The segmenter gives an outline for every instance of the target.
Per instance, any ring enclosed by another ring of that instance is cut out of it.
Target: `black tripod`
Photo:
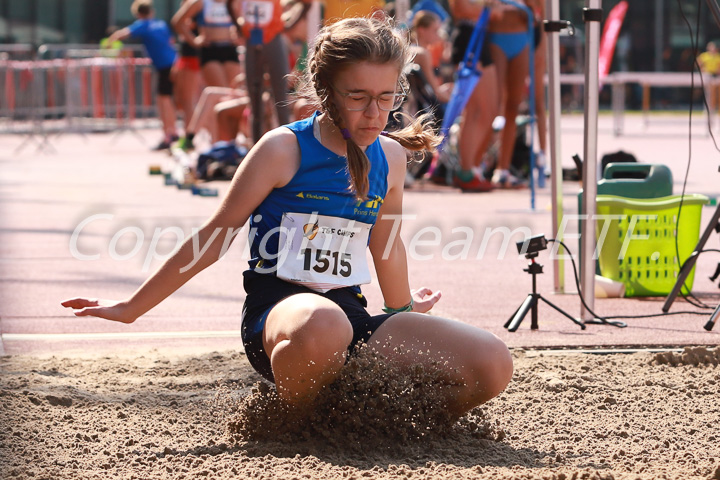
[[[584,330],[586,325],[563,310],[548,300],[536,291],[536,275],[543,273],[543,266],[535,261],[535,257],[539,256],[536,251],[525,255],[530,261],[528,268],[523,270],[532,276],[532,292],[526,298],[516,311],[504,325],[510,332],[515,332],[528,312],[532,311],[531,320],[531,330],[538,330],[538,316],[537,312],[538,300],[541,300],[565,316]]]
[[[704,248],[705,244],[712,234],[713,231],[720,233],[720,205],[718,205],[710,221],[703,234],[699,240],[695,249],[690,256],[686,259],[678,273],[677,279],[673,289],[667,297],[662,309],[663,312],[667,313],[672,305],[677,296],[681,291],[689,274],[696,263],[699,252]],[[704,327],[707,331],[711,330],[718,316],[718,312],[719,307],[711,317],[711,320]],[[711,281],[715,280],[720,269],[720,263],[715,274],[711,277]]]

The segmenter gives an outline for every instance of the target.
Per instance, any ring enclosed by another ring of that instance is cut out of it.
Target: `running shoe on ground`
[[[195,147],[194,146],[193,141],[187,137],[181,137],[176,143],[175,145],[180,149],[186,152],[191,151],[193,151]]]
[[[460,179],[456,174],[453,178],[453,182],[454,186],[460,189],[464,192],[487,192],[492,191],[493,187],[492,183],[476,175],[473,175],[472,179],[468,181],[464,181]]]
[[[495,188],[508,189],[519,189],[526,188],[526,182],[518,178],[513,175],[508,171],[504,171],[496,169],[493,175],[491,183]]]
[[[167,150],[171,148],[172,143],[177,141],[178,139],[178,135],[174,135],[169,138],[167,138],[163,140],[151,150],[156,151]]]

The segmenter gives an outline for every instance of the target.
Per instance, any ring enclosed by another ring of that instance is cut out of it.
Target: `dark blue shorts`
[[[158,76],[156,93],[161,95],[173,96],[173,82],[171,78],[171,67],[166,68],[160,69],[157,70]]]
[[[247,295],[243,308],[241,335],[248,360],[258,373],[268,380],[275,383],[270,361],[263,347],[263,331],[266,319],[272,308],[283,299],[299,293],[312,293],[325,297],[337,304],[346,314],[353,327],[353,338],[348,350],[352,353],[359,343],[366,342],[382,323],[394,314],[384,314],[372,316],[366,311],[367,301],[357,288],[348,287],[320,293],[302,286],[284,281],[271,274],[259,274],[253,271],[244,271],[244,287]]]
[[[208,63],[215,61],[221,63],[239,63],[239,58],[236,45],[230,44],[212,44],[210,45],[201,47],[199,55],[200,59],[200,65],[203,66]]]

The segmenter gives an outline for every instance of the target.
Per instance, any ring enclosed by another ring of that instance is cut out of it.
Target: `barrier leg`
[[[134,116],[134,97],[135,93],[134,84],[134,68],[132,64],[128,62],[122,62],[117,65],[113,73],[113,94],[116,100],[116,116],[118,124],[117,128],[111,140],[112,143],[125,132],[130,132],[144,144],[144,139],[137,131],[132,124],[131,121]],[[127,99],[127,103],[125,100],[124,77],[127,77],[128,92]]]
[[[32,126],[25,139],[14,151],[14,153],[19,153],[31,142],[36,144],[36,152],[55,153],[56,151],[49,141],[48,135],[44,123],[44,118],[47,111],[45,104],[45,90],[43,87],[43,81],[46,75],[40,75],[28,68],[21,72],[21,82],[25,80],[25,89],[30,93],[29,114]]]

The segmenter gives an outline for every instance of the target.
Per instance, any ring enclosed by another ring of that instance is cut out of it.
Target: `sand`
[[[265,387],[242,353],[226,352],[181,356],[158,352],[110,357],[39,358],[9,355],[0,359],[0,478],[105,479],[255,478],[260,479],[634,479],[720,479],[720,350],[699,347],[683,351],[599,354],[514,351],[516,372],[506,392],[456,422],[442,410],[442,379],[432,371],[397,372],[367,357],[349,365],[341,380],[325,393],[320,406],[305,415],[313,424],[289,420],[292,415],[277,406],[272,388]]]

